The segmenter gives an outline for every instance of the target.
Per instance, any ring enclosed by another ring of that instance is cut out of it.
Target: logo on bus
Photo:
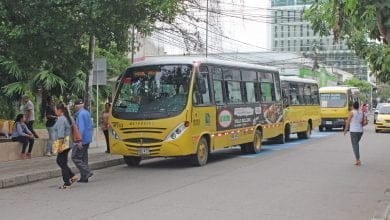
[[[233,120],[233,118],[231,112],[227,110],[224,110],[219,113],[218,122],[219,120],[219,125],[224,128],[226,128],[230,126]]]

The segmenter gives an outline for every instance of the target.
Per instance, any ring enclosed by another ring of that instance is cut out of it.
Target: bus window
[[[272,75],[274,76],[275,84],[276,85],[275,88],[275,97],[276,101],[278,101],[282,98],[281,97],[280,82],[279,75],[275,73]]]
[[[255,71],[243,70],[242,73],[242,81],[244,81],[244,88],[243,92],[244,92],[245,101],[251,103],[255,103],[257,99],[256,98],[256,94],[255,83],[257,80],[257,75]]]
[[[298,100],[300,105],[304,105],[305,104],[304,93],[304,84],[298,84]]]
[[[254,103],[256,102],[255,89],[255,84],[252,82],[245,82],[246,94],[246,101],[250,103]]]
[[[290,104],[293,105],[297,105],[299,104],[298,97],[298,86],[295,84],[290,84],[289,92],[289,96]]]
[[[241,85],[240,80],[241,82],[241,74],[239,70],[234,69],[224,68],[223,71],[223,76],[225,85],[227,101],[229,103],[240,103],[242,102]]]
[[[222,72],[221,68],[215,67],[210,67],[210,71],[212,75],[213,81],[213,86],[214,100],[215,104],[220,105],[224,103],[223,96],[222,77]]]
[[[193,101],[195,105],[207,105],[211,104],[210,94],[209,87],[209,77],[208,70],[206,66],[201,66],[199,72],[198,74],[197,72],[196,79],[195,90],[193,94]]]
[[[261,83],[261,101],[270,102],[274,101],[276,100],[275,95],[275,90],[274,85],[273,74],[271,73],[264,73],[262,72],[257,74],[259,74],[259,79]]]
[[[311,105],[309,104],[314,104],[311,99],[311,90],[310,85],[307,85],[307,83],[304,87],[304,97],[305,103]]]
[[[318,105],[319,103],[319,93],[318,86],[316,85],[311,85],[311,100],[312,104]]]
[[[232,81],[225,81],[226,89],[228,100],[229,103],[238,103],[242,102],[241,87],[240,82]]]

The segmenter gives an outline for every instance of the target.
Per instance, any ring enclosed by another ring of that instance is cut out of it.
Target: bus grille
[[[151,146],[143,146],[143,148],[148,148],[149,150],[149,155],[147,156],[158,156],[160,152],[161,145],[155,145]],[[131,153],[131,154],[135,155],[139,155],[139,149],[142,147],[128,144],[125,145],[129,148],[127,148]]]
[[[151,138],[127,138],[129,139],[124,139],[123,141],[132,143],[141,144],[141,143],[144,144],[149,144],[162,142],[163,140]]]
[[[124,134],[128,134],[143,133],[150,133],[159,134],[163,133],[166,129],[167,128],[149,128],[143,127],[139,127],[137,128],[122,128],[121,130]]]

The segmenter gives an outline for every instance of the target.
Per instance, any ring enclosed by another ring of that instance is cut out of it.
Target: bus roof
[[[143,61],[135,63],[130,67],[137,67],[154,65],[175,64],[187,64],[192,65],[195,63],[204,63],[218,65],[235,67],[249,69],[260,69],[268,71],[277,72],[278,72],[278,69],[273,67],[254,64],[245,63],[243,62],[229,61],[212,58],[201,57],[193,56],[165,56],[161,57],[148,57]]]
[[[350,90],[354,92],[359,92],[359,89],[357,87],[343,86],[331,86],[329,87],[321,87],[319,90],[320,94],[322,92],[348,92],[346,91]]]
[[[280,80],[283,81],[295,82],[308,83],[313,84],[317,84],[317,81],[312,79],[308,79],[302,78],[295,76],[280,76]]]

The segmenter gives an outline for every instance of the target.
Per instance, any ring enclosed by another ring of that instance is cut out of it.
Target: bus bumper
[[[334,128],[342,128],[344,127],[346,123],[346,119],[344,118],[322,118],[321,121],[320,128],[325,128],[329,129]]]
[[[180,146],[178,142],[173,141],[161,142],[157,144],[143,145],[136,144],[120,141],[121,140],[110,139],[110,150],[111,154],[114,154],[126,156],[133,156],[146,158],[163,157],[170,157],[185,156],[190,155],[195,153],[195,150],[193,146],[192,142],[187,142],[190,144],[180,144]]]

